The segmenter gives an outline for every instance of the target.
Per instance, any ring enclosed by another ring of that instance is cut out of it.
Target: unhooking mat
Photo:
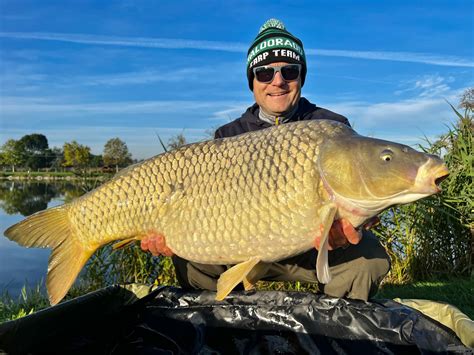
[[[334,298],[323,295],[297,292],[265,291],[253,292],[233,292],[223,301],[214,301],[215,293],[207,291],[184,291],[178,288],[162,287],[150,292],[150,288],[137,286],[125,288],[113,286],[58,305],[17,320],[0,324],[0,352],[12,353],[87,354],[264,354],[407,354],[474,353],[463,345],[452,330],[414,309],[390,300],[378,300],[367,302]]]

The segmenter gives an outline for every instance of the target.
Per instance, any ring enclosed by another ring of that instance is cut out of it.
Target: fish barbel
[[[331,279],[327,258],[329,229],[336,218],[347,218],[356,228],[391,205],[409,202],[439,192],[438,181],[449,173],[441,159],[399,144],[361,136],[344,124],[326,119],[290,123],[233,137],[192,144],[159,155],[125,169],[109,181],[70,203],[35,213],[4,231],[7,237],[23,246],[52,248],[48,269],[47,288],[51,304],[56,304],[63,298],[86,262],[98,248],[112,241],[143,238],[151,232],[165,236],[167,246],[175,254],[185,259],[206,264],[236,264],[220,276],[217,287],[217,299],[223,299],[240,281],[249,286],[249,273],[268,263],[302,253],[314,247],[314,237],[323,229],[316,267],[318,279],[325,284]]]

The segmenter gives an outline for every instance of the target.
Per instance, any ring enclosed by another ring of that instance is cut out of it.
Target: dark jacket
[[[270,123],[263,121],[259,118],[259,107],[256,103],[244,112],[241,117],[233,121],[218,128],[215,133],[215,138],[221,138],[235,136],[247,132],[263,129],[272,126]],[[298,109],[295,115],[287,122],[292,122],[304,120],[319,119],[328,119],[338,121],[350,125],[347,118],[341,115],[315,105],[309,102],[306,98],[302,97],[299,102]]]

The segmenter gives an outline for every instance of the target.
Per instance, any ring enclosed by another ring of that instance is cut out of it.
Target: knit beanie
[[[302,64],[301,81],[301,86],[303,86],[307,70],[305,55],[302,42],[297,38],[287,31],[284,25],[281,21],[272,18],[266,21],[261,27],[257,36],[251,45],[248,51],[247,64],[247,76],[250,89],[253,91],[253,82],[254,76],[252,68],[265,65],[277,62],[284,62]]]

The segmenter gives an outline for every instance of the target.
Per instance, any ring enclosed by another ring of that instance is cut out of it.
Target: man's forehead
[[[280,66],[290,64],[292,63],[286,62],[273,62],[275,63],[270,63],[265,66]]]

